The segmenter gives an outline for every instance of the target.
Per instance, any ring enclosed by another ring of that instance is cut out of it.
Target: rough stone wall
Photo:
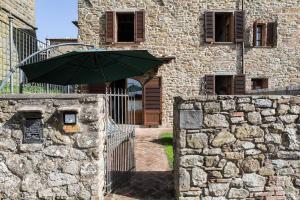
[[[204,12],[210,10],[233,10],[241,9],[241,0],[217,0],[213,1],[203,0],[184,1],[180,0],[124,0],[120,1],[110,0],[79,0],[79,32],[80,42],[91,44],[104,48],[146,49],[157,56],[175,56],[176,60],[171,63],[160,68],[158,75],[162,77],[162,104],[163,126],[172,126],[172,105],[174,96],[199,94],[199,86],[205,74],[228,74],[232,75],[241,73],[241,46],[235,44],[221,45],[204,43]],[[251,84],[251,78],[265,77],[270,79],[270,88],[283,87],[293,84],[300,84],[299,70],[300,40],[300,2],[293,0],[269,0],[253,1],[245,0],[246,18],[245,68],[247,77],[247,87],[249,91]],[[139,44],[117,44],[109,45],[105,43],[105,10],[128,10],[131,9],[146,9],[146,42]],[[278,20],[278,46],[274,48],[252,48],[253,30],[253,22],[258,19],[269,20]]]
[[[35,26],[35,0],[1,0],[0,4],[0,8],[4,8],[9,11],[14,15],[15,15],[28,23],[32,26]],[[8,19],[9,13],[8,13],[5,11],[0,9],[0,20],[8,23]],[[17,19],[15,19],[17,25],[21,28],[25,28],[29,26],[24,24],[24,23]]]
[[[105,100],[104,96],[90,95],[67,95],[55,96],[45,95],[43,96],[33,95],[0,96],[0,195],[0,199],[6,200],[19,199],[33,200],[36,199],[45,199],[49,200],[58,199],[77,199],[94,200],[103,199],[104,177],[104,160],[103,156],[104,146],[104,140]],[[38,108],[44,108],[43,119],[44,127],[43,125],[44,142],[41,144],[24,144],[22,141],[23,135],[21,121],[22,114],[16,110],[22,109],[23,106],[33,106],[35,110]],[[65,106],[78,109],[78,124],[80,127],[80,131],[74,134],[66,133],[62,130],[62,114],[57,110]]]
[[[192,200],[196,199],[207,200],[240,199],[255,200],[259,199],[270,200],[300,200],[300,142],[299,138],[300,132],[300,96],[218,96],[206,97],[202,96],[188,99],[175,98],[174,110],[175,156],[175,180],[177,199],[184,200]]]
[[[10,62],[10,45],[9,40],[10,42],[9,33],[9,16],[10,16],[9,12],[11,12],[13,16],[13,27],[17,30],[24,31],[35,37],[35,0],[1,0],[0,3],[0,80],[2,80],[6,75],[9,68]],[[13,49],[12,58],[13,66],[17,65],[19,61],[19,52],[24,52],[33,51],[25,46],[35,41],[26,36],[19,34],[18,37],[20,38],[15,37],[15,43],[12,45]],[[15,74],[15,79],[18,79],[19,74]],[[17,42],[20,46],[16,46]],[[22,40],[28,40],[25,42]],[[28,49],[22,49],[26,47]],[[7,11],[3,10],[6,9]]]

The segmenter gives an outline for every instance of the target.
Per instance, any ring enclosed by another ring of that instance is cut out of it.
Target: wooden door
[[[147,83],[144,87],[144,93],[143,97],[144,101],[144,125],[149,126],[156,126],[161,125],[161,79],[157,77],[158,78],[154,78]]]

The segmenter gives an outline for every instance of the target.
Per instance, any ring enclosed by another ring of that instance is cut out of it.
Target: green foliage
[[[167,155],[170,168],[173,169],[174,154],[173,151],[173,133],[163,133],[160,139],[160,143],[165,146],[165,151]]]

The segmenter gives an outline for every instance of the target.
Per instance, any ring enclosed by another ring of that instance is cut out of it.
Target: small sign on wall
[[[23,132],[23,143],[43,143],[43,124],[42,117],[41,113],[24,113]]]

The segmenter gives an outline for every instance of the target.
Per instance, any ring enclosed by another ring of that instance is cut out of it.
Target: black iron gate
[[[106,164],[106,192],[109,193],[111,192],[119,186],[124,183],[126,183],[135,171],[134,141],[135,135],[135,129],[134,125],[135,117],[134,110],[135,112],[135,97],[126,91],[118,90],[107,92],[107,96],[109,100],[109,115],[107,123],[106,136],[106,158],[105,156]]]

